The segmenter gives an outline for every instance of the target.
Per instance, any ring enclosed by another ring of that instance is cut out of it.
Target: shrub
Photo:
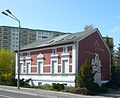
[[[64,84],[54,83],[52,85],[53,90],[55,90],[60,91],[64,89]]]
[[[85,88],[71,88],[71,90],[70,88],[68,92],[78,94],[84,94],[84,95],[88,94],[88,90]]]
[[[77,83],[77,87],[83,88],[92,89],[92,86],[94,82],[94,75],[92,71],[92,67],[90,62],[84,62],[86,63],[82,64],[78,74]]]

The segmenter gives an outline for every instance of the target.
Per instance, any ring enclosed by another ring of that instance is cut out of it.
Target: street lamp
[[[19,39],[18,42],[19,40],[18,45],[18,63],[17,61],[18,69],[18,73],[17,86],[19,90],[20,88],[20,30],[21,26],[20,21],[17,17],[13,15],[11,11],[8,9],[2,12],[1,13],[15,20],[19,23],[19,32],[18,37],[19,35]]]

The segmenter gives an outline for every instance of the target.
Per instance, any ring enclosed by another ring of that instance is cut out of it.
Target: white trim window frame
[[[20,58],[23,58],[23,53],[21,52],[20,54]]]
[[[64,53],[62,56],[61,54],[61,72],[62,74],[66,74],[70,73],[69,70],[69,64],[70,66],[69,61],[69,54],[65,55]]]
[[[52,54],[57,54],[57,48],[53,48],[52,50]]]
[[[26,61],[26,74],[30,74],[31,72],[31,62],[30,61]]]
[[[63,53],[67,53],[68,51],[68,47],[66,46],[67,47],[63,47]]]
[[[53,74],[58,74],[58,54],[53,55],[52,53],[51,58],[51,68],[50,73]]]
[[[43,54],[40,53],[37,57],[37,72],[38,74],[43,73],[43,66],[44,58]]]
[[[27,57],[30,57],[30,51],[27,51]]]
[[[31,72],[31,57],[26,57],[26,64],[25,62],[26,70],[26,74],[30,74]]]
[[[38,74],[42,74],[43,72],[43,59],[37,59],[37,72]]]
[[[25,65],[24,62],[23,52],[21,52],[20,55],[20,73],[23,74],[25,72],[23,70]]]
[[[22,59],[20,62],[20,73],[22,74],[26,73],[24,71],[25,64],[24,66],[24,61]]]

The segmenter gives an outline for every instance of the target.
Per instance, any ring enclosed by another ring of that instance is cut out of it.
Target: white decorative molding
[[[58,54],[51,54],[51,57],[58,57]]]
[[[20,61],[23,61],[25,59],[22,57],[20,57]]]
[[[31,57],[26,57],[26,60],[31,60]]]
[[[93,73],[95,73],[94,77],[94,81],[96,84],[97,82],[100,87],[102,83],[101,82],[101,60],[99,58],[99,54],[95,53],[95,57],[96,58],[92,59],[92,61],[91,65],[92,63]]]
[[[69,53],[67,52],[65,52],[60,55],[62,56],[69,56]]]
[[[44,57],[43,54],[40,53],[37,57],[38,58],[42,59]]]

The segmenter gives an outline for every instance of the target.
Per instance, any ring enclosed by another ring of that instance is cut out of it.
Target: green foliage
[[[68,92],[72,93],[79,94],[87,95],[88,94],[88,90],[85,88],[71,88],[71,90],[70,88]]]
[[[114,49],[113,38],[111,38],[107,36],[102,39],[104,39],[106,43],[108,48],[109,48],[111,55],[111,71],[113,72],[114,67],[113,63],[114,65]]]
[[[52,85],[46,84],[45,85],[35,86],[30,86],[31,88],[42,89],[49,90],[53,90],[52,87]]]
[[[15,61],[15,57],[12,51],[3,49],[1,49],[0,52],[0,84],[7,85],[11,85],[12,81],[11,83],[12,79],[13,81],[14,75],[15,71],[14,73],[15,69],[14,63]]]
[[[94,75],[92,69],[91,63],[89,62],[85,62],[85,63],[81,65],[78,75],[77,82],[77,87],[84,88],[91,89],[91,87],[94,82]]]
[[[52,85],[53,90],[55,90],[60,91],[64,89],[64,84],[54,83]]]
[[[115,52],[113,64],[111,71],[112,71],[111,79],[107,85],[108,87],[116,89],[120,88],[120,46],[119,44],[118,50]]]

